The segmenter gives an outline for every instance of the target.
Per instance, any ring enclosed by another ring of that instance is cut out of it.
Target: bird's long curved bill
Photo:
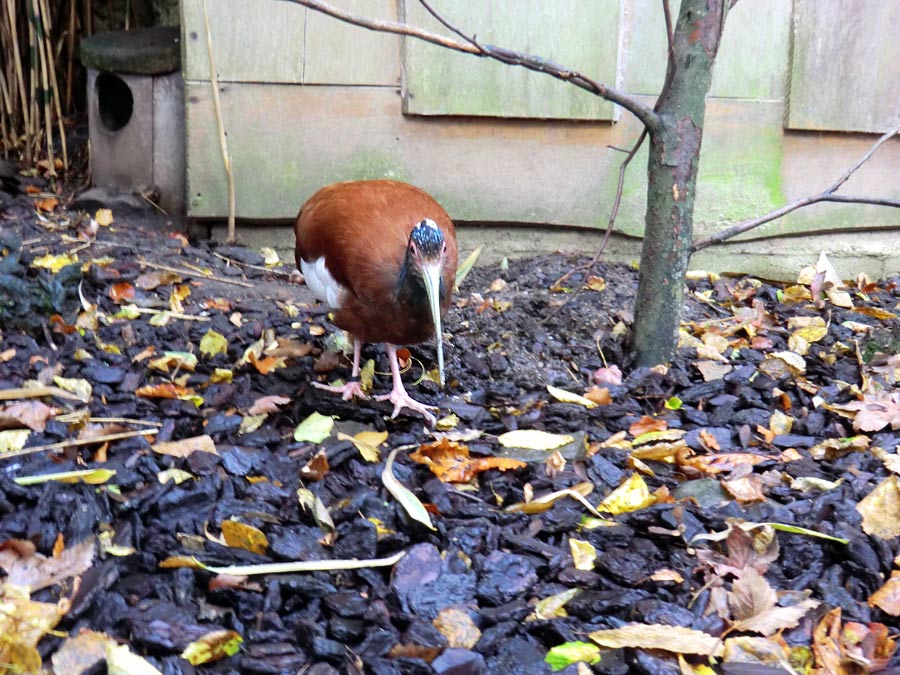
[[[437,263],[425,263],[423,267],[423,279],[434,325],[437,344],[438,366],[441,387],[444,385],[444,361],[442,343],[442,332],[440,302],[441,265]]]

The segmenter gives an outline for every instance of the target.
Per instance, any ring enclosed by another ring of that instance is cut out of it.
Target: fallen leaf
[[[599,368],[593,374],[594,382],[599,385],[622,385],[623,375],[621,369],[615,365]]]
[[[10,430],[0,431],[0,457],[5,453],[17,452],[23,449],[31,432],[27,429],[16,429]]]
[[[19,486],[27,486],[36,485],[51,481],[70,483],[84,482],[86,484],[95,485],[102,484],[108,481],[117,474],[115,470],[105,469],[88,469],[19,477],[13,479]]]
[[[37,645],[44,635],[51,631],[70,608],[70,601],[65,597],[54,603],[35,602],[30,599],[29,589],[14,584],[7,579],[0,587],[0,664],[6,673],[38,673],[43,672],[40,655],[37,649]]]
[[[380,461],[381,455],[379,448],[388,438],[388,432],[363,431],[351,436],[338,431],[337,438],[340,440],[350,441],[356,448],[367,462],[374,463]]]
[[[758,570],[753,567],[743,569],[740,576],[733,582],[731,591],[728,595],[728,603],[732,616],[732,630],[759,633],[767,637],[780,630],[796,626],[805,614],[819,605],[819,601],[807,598],[789,606],[777,606],[777,596],[775,591]]]
[[[500,457],[486,457],[470,458],[468,446],[442,438],[437,441],[422,445],[414,452],[409,455],[410,459],[418,463],[427,465],[435,475],[443,482],[468,482],[477,474],[492,469],[497,469],[503,471],[525,467],[526,463],[515,459]]]
[[[614,649],[626,647],[645,649],[659,649],[676,653],[714,656],[721,653],[722,647],[720,639],[701,631],[679,626],[652,624],[630,624],[619,628],[590,632],[590,638],[600,646]]]
[[[608,388],[604,387],[602,388],[594,386],[585,392],[584,397],[589,400],[598,405],[603,406],[611,404],[613,400]]]
[[[570,549],[573,559],[574,567],[579,570],[590,571],[594,569],[597,553],[596,548],[589,542],[572,538],[569,538]]]
[[[94,672],[95,667],[105,659],[107,645],[117,645],[116,641],[104,633],[82,628],[76,634],[65,639],[51,657],[53,675],[81,675],[86,672]]]
[[[394,458],[399,450],[395,448],[390,454],[381,475],[384,486],[401,505],[409,516],[414,520],[422,524],[431,530],[435,530],[427,510],[418,498],[395,477],[392,470]]]
[[[893,570],[890,579],[886,582],[869,597],[868,604],[871,607],[877,607],[892,616],[900,616],[900,570]]]
[[[56,255],[48,254],[37,257],[32,261],[31,266],[50,270],[54,274],[58,273],[62,268],[79,262],[78,258],[76,254],[66,254]]]
[[[451,606],[441,610],[432,622],[433,626],[447,639],[447,646],[451,648],[472,649],[481,637],[481,633],[469,613],[463,609]]]
[[[109,289],[108,294],[111,300],[117,303],[119,303],[124,300],[129,300],[134,298],[136,293],[134,286],[131,283],[124,281],[112,284]]]
[[[223,629],[209,632],[186,646],[180,655],[194,666],[212,662],[235,655],[239,652],[243,639],[236,631]]]
[[[762,480],[758,475],[752,474],[744,477],[731,480],[723,480],[721,484],[732,497],[741,504],[745,505],[765,501],[765,497]]]
[[[292,400],[288,397],[273,395],[257,398],[247,411],[251,415],[271,414],[280,411],[279,406],[288,404]]]
[[[62,583],[68,579],[82,574],[92,566],[96,551],[96,543],[94,537],[88,537],[80,542],[67,547],[56,557],[49,557],[36,552],[23,556],[20,551],[12,548],[0,549],[0,568],[4,569],[7,575],[3,582],[10,586],[28,588],[33,592]],[[0,612],[1,620],[4,612]],[[0,631],[0,637],[4,632]]]
[[[100,227],[109,227],[114,221],[112,210],[107,208],[99,208],[95,213],[94,219]]]
[[[47,420],[58,412],[57,409],[37,400],[30,400],[11,404],[0,409],[0,429],[18,428],[25,427],[38,432],[44,432]]]
[[[900,536],[900,480],[897,475],[892,475],[884,480],[856,505],[856,510],[862,517],[862,530],[868,534],[886,540],[890,540]]]
[[[132,652],[127,644],[109,644],[106,648],[106,671],[108,675],[164,675],[144,658]]]
[[[211,329],[203,335],[200,341],[199,346],[200,353],[207,358],[211,358],[219,354],[227,355],[228,345],[228,340],[221,334]]]
[[[189,372],[194,372],[198,361],[196,355],[189,352],[171,351],[165,351],[162,356],[149,362],[147,366],[165,373],[169,373],[170,368],[179,371],[183,370]]]
[[[584,662],[592,665],[601,661],[600,650],[595,644],[579,641],[571,641],[550,648],[545,657],[545,661],[553,672],[562,670],[575,663]]]
[[[591,409],[597,407],[597,403],[581,395],[558,388],[551,385],[547,385],[547,391],[560,402],[580,405],[588,409]]]
[[[267,538],[263,532],[257,528],[250,525],[233,520],[224,520],[221,524],[221,529],[224,540],[229,547],[238,548],[259,554],[265,554],[268,547],[268,542]]]
[[[298,425],[294,432],[294,440],[298,442],[303,442],[320,443],[330,436],[333,430],[334,424],[334,418],[330,416],[324,416],[317,412],[313,412]]]
[[[183,458],[188,456],[197,451],[218,454],[214,440],[208,435],[202,435],[174,441],[160,442],[151,445],[151,449],[156,453],[170,456]]]
[[[634,473],[611,492],[597,507],[598,511],[618,514],[630,512],[642,509],[655,503],[657,498],[651,494],[641,474]]]
[[[322,480],[328,474],[329,468],[329,464],[324,449],[320,449],[300,470],[300,477],[306,481],[315,482]]]
[[[328,535],[335,532],[335,525],[328,509],[319,496],[307,488],[299,488],[296,492],[299,504],[304,511],[309,511],[317,525],[320,529]]]
[[[664,431],[668,429],[668,423],[663,419],[650,417],[645,415],[635,422],[630,425],[629,432],[633,437],[638,437],[650,432],[659,431]]]
[[[526,621],[543,620],[566,617],[565,605],[580,593],[582,589],[576,588],[570,588],[565,591],[549,596],[538,601],[534,606],[534,610],[526,619]]]
[[[570,435],[555,434],[533,429],[511,431],[500,435],[497,440],[503,447],[514,448],[521,448],[535,450],[554,450],[573,441],[574,437]]]

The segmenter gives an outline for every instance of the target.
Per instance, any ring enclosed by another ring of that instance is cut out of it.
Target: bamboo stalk
[[[65,107],[67,114],[71,114],[73,105],[72,98],[72,83],[74,75],[74,53],[77,11],[77,0],[69,0],[69,14],[68,31],[66,36],[67,46],[66,94],[65,101]]]
[[[206,0],[202,0],[211,82],[215,115],[219,134],[220,144],[227,181],[229,204],[227,235],[228,242],[235,242],[235,211],[236,201],[234,180],[231,159],[227,146],[227,142],[219,95],[218,81],[212,45],[212,39]]]
[[[26,153],[30,142],[29,132],[30,128],[30,113],[26,92],[22,67],[21,51],[19,45],[15,6],[15,0],[6,0],[6,4],[10,44],[12,45],[11,61],[14,69],[19,93],[20,108],[23,126],[26,137],[25,141]],[[15,126],[15,110],[13,118]],[[26,168],[30,164],[25,163]]]
[[[51,33],[49,0],[39,0],[42,10],[42,24],[47,41],[46,45],[48,58],[47,65],[50,77],[51,95],[54,104],[61,148],[64,172],[68,173],[68,157],[66,139],[63,121],[62,109],[56,73],[56,64],[50,39]],[[52,148],[52,128],[48,128],[49,137],[48,144]]]
[[[56,176],[55,162],[53,146],[53,129],[51,107],[51,100],[52,95],[49,80],[49,57],[48,52],[51,48],[41,20],[41,7],[40,0],[32,0],[32,19],[35,25],[37,52],[41,82],[41,97],[43,104],[45,125],[43,131],[46,137],[46,143],[49,166],[48,170],[49,176]]]

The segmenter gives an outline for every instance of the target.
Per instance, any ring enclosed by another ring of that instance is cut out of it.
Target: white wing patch
[[[340,308],[345,288],[338,283],[327,269],[324,256],[310,262],[301,260],[301,269],[307,286],[318,299],[335,309]]]

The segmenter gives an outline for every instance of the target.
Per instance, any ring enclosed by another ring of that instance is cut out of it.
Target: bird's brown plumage
[[[364,342],[384,342],[400,345],[424,341],[434,334],[434,326],[426,305],[405,303],[398,294],[401,272],[411,231],[423,219],[432,219],[443,233],[446,244],[446,255],[442,275],[441,314],[446,311],[450,302],[458,261],[458,254],[453,223],[442,207],[427,192],[408,184],[387,179],[338,183],[321,188],[303,205],[294,226],[297,242],[295,254],[298,269],[301,261],[312,262],[324,256],[325,265],[332,276],[345,290],[335,317],[336,324]]]

